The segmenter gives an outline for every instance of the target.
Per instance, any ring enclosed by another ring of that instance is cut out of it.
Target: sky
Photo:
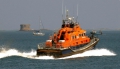
[[[5,0],[0,0],[0,30],[20,30],[20,24],[30,24],[30,28],[33,29],[39,29],[39,22],[41,19],[44,26],[44,28],[53,30],[58,29],[61,27],[62,21],[62,11],[64,16],[65,12],[65,7],[68,11],[69,9],[69,15],[75,17],[77,17],[77,4],[78,6],[78,21],[81,27],[81,28],[86,29],[119,29],[120,31],[120,0]],[[62,1],[63,1],[63,10],[62,7]]]

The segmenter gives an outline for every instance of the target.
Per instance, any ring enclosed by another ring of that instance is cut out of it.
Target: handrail
[[[44,47],[45,46],[45,42],[41,43],[38,44],[38,49],[40,49]]]

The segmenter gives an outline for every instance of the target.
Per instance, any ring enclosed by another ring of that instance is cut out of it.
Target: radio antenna
[[[77,5],[77,15],[76,22],[78,18],[78,3]]]
[[[66,17],[66,5],[65,7],[65,19]]]
[[[63,10],[64,0],[62,0],[62,20],[63,18]]]

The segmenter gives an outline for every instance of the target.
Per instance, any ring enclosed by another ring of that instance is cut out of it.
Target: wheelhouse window
[[[84,33],[84,37],[86,34],[87,33]]]
[[[82,33],[81,36],[84,36]]]
[[[74,36],[72,36],[72,39],[74,39]]]
[[[79,34],[79,37],[81,37],[81,34]]]
[[[75,38],[76,40],[76,36],[75,34]]]

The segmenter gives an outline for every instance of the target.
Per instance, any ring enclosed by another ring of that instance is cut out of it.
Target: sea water
[[[120,53],[119,55],[120,47],[120,31],[103,31],[103,34],[98,36],[100,39],[100,40],[96,46],[96,48],[92,50],[87,51],[83,53],[76,54],[74,55],[61,58],[56,58],[58,59],[51,57],[53,56],[43,56],[37,57],[36,54],[37,45],[38,43],[42,43],[46,41],[53,32],[54,31],[45,31],[45,36],[34,36],[29,30],[28,32],[22,31],[0,31],[0,69],[119,69],[120,67]]]

